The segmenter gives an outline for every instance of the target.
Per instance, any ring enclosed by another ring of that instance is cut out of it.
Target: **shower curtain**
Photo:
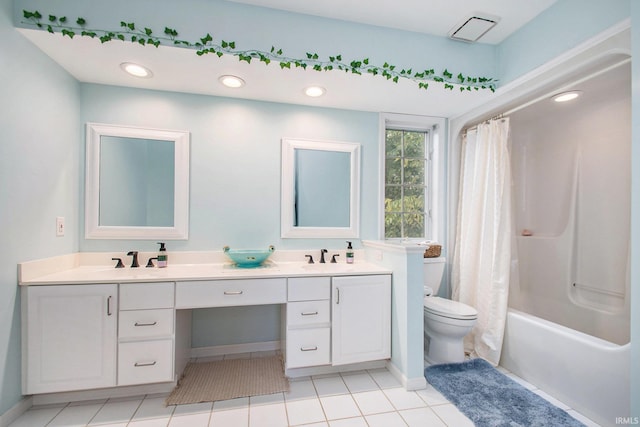
[[[499,364],[508,302],[511,249],[511,181],[509,135],[509,118],[503,118],[483,123],[467,131],[463,137],[461,149],[461,165],[457,228],[452,271],[452,298],[475,308],[478,312],[478,319],[473,329],[465,338],[465,349],[474,357],[481,357],[495,365]]]

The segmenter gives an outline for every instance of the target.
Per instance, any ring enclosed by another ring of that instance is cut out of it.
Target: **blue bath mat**
[[[569,427],[585,426],[567,413],[501,373],[483,359],[474,359],[460,363],[443,364],[430,366],[425,369],[425,376],[428,382],[451,402],[457,406],[459,410],[472,420],[477,427],[530,427],[565,426]]]

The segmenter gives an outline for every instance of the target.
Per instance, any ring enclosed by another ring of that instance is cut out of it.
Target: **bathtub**
[[[509,309],[507,319],[500,365],[603,426],[612,426],[616,424],[616,417],[629,417],[630,405],[630,344],[618,345],[514,309]]]

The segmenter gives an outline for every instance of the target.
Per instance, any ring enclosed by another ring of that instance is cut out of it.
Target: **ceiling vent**
[[[449,31],[448,35],[451,39],[471,43],[478,41],[478,40],[498,23],[500,19],[499,17],[482,14],[475,14],[462,21],[451,30]]]

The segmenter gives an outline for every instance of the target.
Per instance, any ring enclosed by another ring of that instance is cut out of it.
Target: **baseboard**
[[[336,366],[328,365],[308,367],[298,368],[290,368],[285,370],[285,376],[292,378],[296,378],[306,376],[331,374],[341,372],[346,372],[362,370],[384,368],[385,366],[385,360],[380,361],[364,362],[360,363]]]
[[[140,396],[148,394],[167,393],[172,391],[176,384],[175,380],[174,382],[161,383],[131,386],[122,386],[110,388],[76,391],[43,394],[33,395],[33,405],[43,405],[92,400]]]
[[[29,409],[33,406],[33,400],[31,396],[28,396],[23,398],[12,407],[4,413],[0,415],[0,427],[7,427]]]
[[[402,384],[404,388],[408,391],[418,390],[426,388],[427,384],[426,379],[424,375],[417,377],[412,378],[408,378],[389,360],[386,364],[387,370]]]
[[[203,347],[196,347],[191,349],[191,358],[198,358],[218,356],[229,354],[248,353],[255,352],[281,350],[281,341],[269,341],[267,342],[262,342],[215,346]]]

